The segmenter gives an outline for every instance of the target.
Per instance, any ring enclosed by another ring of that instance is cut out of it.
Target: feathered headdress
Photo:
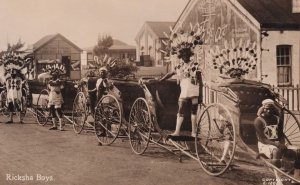
[[[64,75],[66,72],[65,67],[63,65],[59,64],[56,64],[52,65],[46,65],[46,67],[42,70],[45,72],[47,72],[51,75],[55,75],[55,74],[59,76],[62,75]]]
[[[5,71],[5,75],[13,70],[19,71],[21,73],[24,68],[28,67],[28,66],[32,60],[32,58],[28,57],[25,56],[12,51],[10,52],[8,52],[4,53],[0,59],[0,65],[3,65]]]
[[[212,49],[208,52],[206,56],[209,63],[214,69],[219,70],[219,73],[225,75],[229,76],[231,78],[239,78],[244,75],[249,73],[251,71],[256,69],[257,60],[258,60],[256,45],[256,42],[255,42],[251,44],[249,39],[246,43],[243,43],[242,38],[240,41],[238,45],[236,45],[234,40],[232,38],[231,47],[226,40],[224,43],[225,48],[221,50],[217,45],[215,49]]]
[[[190,32],[186,32],[182,29],[179,33],[175,33],[171,26],[170,29],[170,35],[164,32],[164,34],[168,40],[162,40],[162,42],[165,46],[165,49],[161,49],[160,51],[165,54],[167,55],[166,59],[169,59],[170,55],[172,56],[176,56],[181,59],[182,53],[183,52],[191,52],[191,54],[193,54],[195,47],[204,43],[203,40],[205,35],[202,29],[200,29],[200,25],[198,24],[197,23],[194,27],[191,23],[190,26]]]
[[[109,57],[106,53],[105,56],[102,58],[97,57],[99,56],[94,56],[95,65],[97,66],[94,66],[98,69],[102,68],[106,68],[107,69],[115,66],[116,62],[116,59],[114,59],[111,57]]]
[[[47,65],[42,69],[44,72],[38,75],[38,79],[47,79],[53,77],[55,75],[60,76],[65,74],[66,72],[65,67],[63,65],[59,64],[54,64],[52,65]]]
[[[91,71],[90,72],[90,73],[95,74],[95,75],[99,73],[99,71],[103,70],[108,71],[115,66],[117,61],[111,57],[109,57],[106,53],[105,56],[100,58],[98,56],[94,56],[94,61],[93,63],[89,63],[89,69],[95,69]]]

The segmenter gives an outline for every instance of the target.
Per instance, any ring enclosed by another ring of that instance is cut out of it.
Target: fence
[[[287,108],[297,114],[300,114],[300,89],[299,85],[295,85],[297,86],[287,87],[278,87],[272,86],[273,90],[278,93],[287,100]],[[206,85],[204,85],[203,92],[203,102],[206,104],[217,102],[217,92],[213,90]]]
[[[288,106],[288,109],[297,113],[300,113],[300,106],[299,102],[300,96],[300,89],[299,85],[295,85],[297,86],[287,87],[277,87],[273,86],[273,90],[278,93],[286,99],[288,103],[287,108]]]
[[[155,75],[133,75],[133,78],[138,79],[142,77],[145,78],[161,78],[165,75],[162,73],[161,74]]]

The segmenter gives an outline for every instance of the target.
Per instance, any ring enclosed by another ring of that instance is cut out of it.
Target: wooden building
[[[52,64],[56,63],[63,64],[66,69],[66,73],[65,78],[67,79],[76,80],[81,78],[81,54],[82,50],[77,46],[73,43],[60,34],[59,33],[52,35],[48,35],[42,38],[33,45],[33,53],[35,60],[35,70],[34,79],[41,73],[43,68],[48,64]]]
[[[138,33],[135,39],[137,44],[137,51],[136,55],[137,57],[137,61],[139,61],[141,66],[152,67],[164,66],[163,60],[164,62],[164,55],[160,50],[160,49],[164,49],[165,45],[161,41],[167,39],[165,35],[164,36],[164,32],[169,32],[171,27],[174,25],[174,22],[158,22],[146,21]]]
[[[208,52],[211,50],[215,51],[227,48],[246,49],[247,46],[252,47],[257,57],[257,68],[246,78],[254,79],[277,86],[287,86],[298,85],[300,82],[300,23],[300,0],[190,0],[177,21],[174,27],[175,31],[179,31],[180,29],[189,30],[190,24],[194,25],[198,24],[204,32],[204,45],[197,53],[196,59],[202,64],[209,77],[219,72],[211,69],[208,60]]]

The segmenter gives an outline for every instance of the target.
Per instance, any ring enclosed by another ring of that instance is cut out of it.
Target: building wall
[[[160,51],[159,50],[162,46],[161,39],[159,38],[155,35],[153,33],[147,25],[144,25],[143,30],[143,31],[137,41],[136,57],[137,61],[141,61],[141,56],[144,55],[149,55],[152,62],[151,66],[162,66],[163,62],[162,61],[162,55]]]
[[[255,79],[259,76],[260,66],[259,64],[260,60],[260,29],[253,20],[252,20],[246,15],[244,10],[240,10],[236,5],[227,0],[192,0],[182,14],[175,26],[175,31],[179,32],[181,28],[185,31],[190,31],[190,23],[194,26],[198,24],[203,32],[202,37],[204,44],[196,50],[195,58],[202,66],[205,76],[208,81],[218,78],[219,74],[218,70],[213,69],[211,58],[208,57],[210,52],[219,53],[228,49],[241,48],[245,49],[253,48],[255,53],[258,57],[256,70],[252,71],[246,78]],[[176,65],[177,60],[172,62],[172,66]],[[224,62],[222,59],[220,62]]]
[[[36,65],[35,77],[42,72],[41,69],[52,62],[56,60],[60,63],[62,63],[62,56],[69,57],[70,62],[71,62],[69,67],[65,67],[70,70],[70,75],[66,78],[75,79],[80,79],[81,77],[80,71],[81,69],[80,65],[81,61],[81,51],[78,51],[78,49],[74,47],[63,39],[59,37],[57,37],[50,42],[45,45],[34,52],[35,57]]]
[[[291,51],[292,55],[292,85],[299,85],[300,79],[299,77],[300,75],[300,31],[268,31],[269,36],[263,38],[262,43],[262,49],[263,47],[262,56],[262,68],[263,82],[273,85],[277,86],[277,67],[276,50],[276,46],[279,45],[291,45],[292,47]],[[267,77],[264,76],[267,75]]]

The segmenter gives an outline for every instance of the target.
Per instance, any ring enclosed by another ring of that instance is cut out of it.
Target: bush
[[[119,61],[117,62],[116,62],[115,66],[112,67],[108,69],[109,73],[109,77],[114,78],[124,78],[131,75],[135,75],[134,74],[136,71],[137,73],[138,67],[133,65],[132,63],[128,63],[124,61]]]
[[[108,72],[109,78],[118,78],[123,79],[121,78],[126,78],[129,76],[135,75],[133,74],[138,71],[138,67],[129,62],[126,62],[122,60],[118,60],[113,67],[108,67]],[[88,71],[85,75],[85,77],[92,77],[99,76],[99,69],[93,69],[95,70]]]

